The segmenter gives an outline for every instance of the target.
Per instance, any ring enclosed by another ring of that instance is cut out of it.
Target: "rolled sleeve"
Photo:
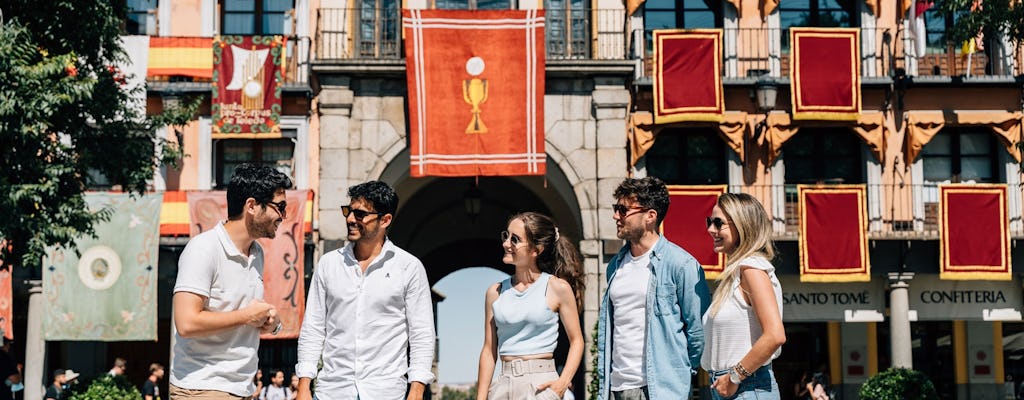
[[[430,289],[427,276],[422,263],[417,260],[412,267],[413,271],[409,276],[406,293],[406,317],[408,322],[409,338],[409,365],[408,376],[409,380],[430,384],[434,378],[432,367],[436,340]]]

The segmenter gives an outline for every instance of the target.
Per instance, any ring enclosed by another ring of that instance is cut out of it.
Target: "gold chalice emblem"
[[[466,71],[473,77],[463,81],[463,89],[464,101],[472,106],[471,113],[472,115],[471,120],[466,130],[466,134],[475,134],[486,133],[487,129],[480,117],[481,112],[480,105],[486,101],[488,96],[487,79],[480,79],[479,76],[483,71],[485,66],[483,59],[479,57],[472,57],[466,61]]]

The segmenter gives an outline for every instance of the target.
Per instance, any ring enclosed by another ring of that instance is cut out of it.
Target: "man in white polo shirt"
[[[311,400],[310,382],[316,377],[316,399],[321,400],[421,400],[427,384],[433,380],[432,367],[435,338],[430,288],[423,264],[414,256],[393,244],[386,235],[397,208],[399,198],[391,187],[381,181],[371,181],[348,188],[351,205],[341,206],[348,230],[348,244],[321,257],[311,280],[304,318],[298,342],[298,361],[295,371],[300,380],[296,400]],[[318,364],[322,359],[322,369],[318,370]]]
[[[286,175],[269,167],[243,164],[236,168],[227,188],[228,220],[190,240],[179,259],[177,279],[173,294],[174,320],[174,341],[169,393],[171,399],[203,399],[220,400],[247,399],[255,394],[253,380],[257,367],[257,351],[260,333],[276,333],[281,328],[274,307],[263,301],[263,252],[256,239],[273,238],[286,213],[285,190],[293,185]]]

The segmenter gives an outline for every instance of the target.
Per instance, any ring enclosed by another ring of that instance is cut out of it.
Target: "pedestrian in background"
[[[227,400],[253,396],[256,392],[253,380],[258,364],[257,352],[261,333],[277,333],[281,326],[274,307],[263,300],[263,251],[256,239],[274,237],[287,209],[285,190],[291,188],[292,182],[286,175],[267,166],[241,164],[236,168],[227,188],[228,220],[192,238],[179,257],[177,278],[172,299],[174,314],[173,363],[171,368],[169,393],[172,399],[198,398]]]
[[[580,256],[575,246],[563,235],[550,217],[538,213],[526,212],[510,217],[507,229],[501,233],[504,263],[516,267],[511,277],[489,287],[485,296],[485,333],[478,368],[477,399],[497,400],[563,399],[582,358],[584,341],[579,319],[580,299],[584,284]],[[559,320],[564,327],[569,341],[569,351],[560,375],[556,370],[553,356],[558,340]],[[501,360],[501,375],[491,381],[498,356]]]
[[[299,377],[293,373],[290,379],[290,386],[289,384],[290,395],[289,400],[293,400],[296,399],[299,382]]]
[[[660,234],[660,226],[668,211],[670,199],[666,185],[659,178],[647,177],[641,179],[629,178],[620,183],[614,192],[615,203],[612,208],[618,237],[627,242],[608,263],[606,275],[608,286],[600,307],[597,344],[598,352],[599,400],[683,400],[691,397],[691,378],[694,374],[704,348],[704,332],[701,316],[708,307],[710,298],[702,267],[693,256]]]
[[[260,393],[259,391],[259,400],[288,400],[292,397],[291,388],[284,386],[285,379],[285,375],[283,371],[275,368],[270,370],[269,374],[271,378],[271,384],[264,387]]]
[[[720,276],[710,309],[704,315],[706,346],[700,365],[711,374],[712,399],[780,399],[780,392],[771,367],[771,361],[778,357],[786,340],[782,319],[782,290],[771,261],[775,258],[771,221],[760,203],[750,195],[726,193],[721,195],[707,220],[707,230],[713,241],[714,252],[726,254],[726,265]]]
[[[107,374],[112,377],[122,376],[126,373],[127,363],[126,359],[120,357],[116,357],[114,363],[112,367]]]
[[[255,375],[253,377],[253,383],[255,386],[255,393],[260,393],[264,387],[263,376],[263,372],[261,368],[257,368]]]
[[[160,400],[161,398],[158,384],[159,380],[163,379],[165,372],[163,365],[156,363],[152,363],[149,368],[150,375],[144,383],[142,392],[143,400]]]
[[[393,225],[399,197],[392,187],[380,181],[372,181],[349,187],[348,194],[352,203],[341,207],[348,230],[348,244],[323,255],[313,273],[298,343],[298,361],[295,370],[300,379],[297,399],[310,400],[313,396],[309,385],[316,378],[316,399],[321,400],[361,399],[383,400],[422,400],[426,388],[433,380],[432,366],[436,340],[430,286],[423,264],[418,258],[394,244],[387,236],[388,228]],[[321,359],[323,368],[317,371]]]

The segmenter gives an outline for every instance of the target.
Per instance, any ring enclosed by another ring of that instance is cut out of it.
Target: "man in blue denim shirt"
[[[702,317],[711,302],[702,267],[691,255],[659,234],[659,227],[669,207],[669,195],[665,184],[657,178],[648,177],[640,179],[629,178],[623,181],[614,192],[616,203],[613,207],[618,237],[628,242],[609,262],[606,275],[609,284],[600,309],[597,344],[598,348],[599,400],[677,400],[690,398],[691,377],[699,363],[704,347]]]

